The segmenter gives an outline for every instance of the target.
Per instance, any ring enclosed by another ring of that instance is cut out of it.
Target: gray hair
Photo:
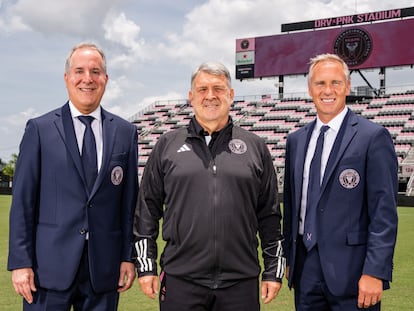
[[[102,49],[97,46],[96,44],[87,42],[83,42],[83,43],[78,44],[73,47],[67,57],[65,63],[65,73],[67,73],[70,71],[71,63],[71,58],[75,51],[79,50],[80,49],[88,49],[95,50],[101,55],[102,59],[102,65],[105,75],[107,71],[106,62],[106,58],[104,53]]]
[[[309,63],[310,65],[309,70],[308,81],[310,81],[311,80],[314,68],[318,63],[325,61],[333,61],[338,62],[342,65],[344,74],[347,82],[350,81],[350,74],[348,66],[344,60],[337,55],[336,54],[324,53],[326,54],[321,54],[311,58]]]
[[[231,77],[228,69],[222,64],[218,62],[206,62],[204,63],[203,63],[195,69],[191,77],[191,88],[193,88],[193,84],[194,80],[199,73],[202,72],[206,72],[206,73],[218,76],[225,76],[227,83],[228,88],[231,89]]]

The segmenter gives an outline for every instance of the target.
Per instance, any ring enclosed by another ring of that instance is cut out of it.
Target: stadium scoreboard
[[[310,59],[318,54],[327,53],[334,53],[343,58],[351,70],[414,65],[414,45],[407,43],[412,41],[412,34],[414,27],[414,11],[414,7],[336,17],[294,23],[282,24],[281,28],[282,34],[262,37],[236,39],[236,79],[258,79],[277,76],[306,74],[308,69]]]

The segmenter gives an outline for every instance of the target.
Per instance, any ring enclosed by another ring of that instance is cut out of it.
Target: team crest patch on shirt
[[[239,139],[232,139],[229,143],[229,149],[230,149],[232,153],[239,154],[244,154],[247,150],[247,146],[245,142]]]
[[[354,169],[346,169],[342,171],[339,177],[339,181],[342,186],[347,189],[352,189],[356,187],[359,184],[360,180],[360,176],[358,172]]]
[[[123,179],[123,169],[121,166],[117,166],[113,168],[111,174],[111,181],[115,186],[120,185]]]

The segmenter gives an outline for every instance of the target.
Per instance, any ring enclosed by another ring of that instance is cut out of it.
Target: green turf
[[[383,305],[382,310],[387,311],[408,311],[414,309],[414,296],[412,295],[414,288],[414,208],[399,207],[399,227],[398,238],[394,263],[394,281],[391,285],[391,290],[384,292]],[[0,195],[0,293],[0,309],[3,311],[10,311],[21,310],[21,298],[15,294],[10,278],[10,272],[6,271],[8,247],[8,219],[11,196]],[[158,310],[158,306],[157,302],[145,297],[140,291],[137,281],[131,290],[125,293],[121,294],[119,311],[151,311]],[[293,310],[293,297],[291,292],[287,288],[284,283],[282,289],[277,298],[271,304],[261,307],[265,311],[275,310],[282,311],[289,311]]]

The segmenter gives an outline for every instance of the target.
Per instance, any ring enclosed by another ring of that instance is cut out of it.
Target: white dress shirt
[[[321,162],[321,179],[320,183],[322,183],[325,171],[326,166],[333,146],[337,135],[347,112],[348,112],[348,108],[346,106],[340,113],[327,124],[323,124],[321,120],[317,116],[316,124],[313,130],[308,146],[304,165],[302,187],[301,205],[299,225],[299,234],[303,235],[304,229],[304,221],[306,213],[307,194],[308,188],[309,176],[310,164],[312,160],[313,156],[315,152],[317,139],[319,135],[320,129],[323,125],[328,125],[329,129],[325,133],[324,145],[323,148]]]
[[[96,143],[97,153],[97,162],[98,172],[99,172],[102,162],[103,147],[102,130],[102,125],[101,108],[99,105],[96,110],[87,115],[94,117],[94,119],[91,124],[92,130],[94,134]],[[78,146],[80,155],[82,152],[83,138],[86,127],[77,117],[83,115],[69,100],[69,105],[73,121],[74,128]]]

